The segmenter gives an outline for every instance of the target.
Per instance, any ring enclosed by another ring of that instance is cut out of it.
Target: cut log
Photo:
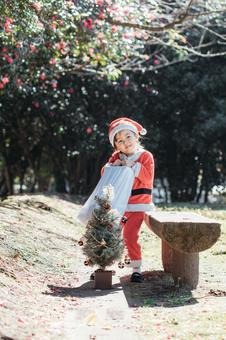
[[[172,248],[177,250],[181,252],[190,253],[198,252],[203,251],[213,246],[214,243],[216,242],[220,235],[220,223],[214,220],[193,213],[187,212],[149,212],[145,214],[145,221],[149,228]]]
[[[196,288],[198,284],[199,278],[199,253],[182,253],[177,251],[173,249],[172,252],[172,260],[173,266],[171,267],[172,271],[171,271],[174,282],[177,285],[187,285],[192,289]]]
[[[162,260],[163,268],[166,273],[171,273],[172,271],[172,254],[173,250],[163,239],[162,242]]]
[[[145,214],[145,221],[148,227],[157,235],[162,239],[162,262],[164,271],[171,273],[176,285],[180,285],[186,284],[192,289],[196,288],[199,278],[199,252],[208,249],[216,242],[220,235],[220,224],[214,220],[188,212],[149,212]]]

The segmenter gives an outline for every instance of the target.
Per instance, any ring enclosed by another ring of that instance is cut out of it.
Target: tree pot
[[[95,289],[111,289],[112,287],[112,271],[110,270],[106,270],[100,271],[102,270],[96,270],[95,273],[94,283],[95,285]]]

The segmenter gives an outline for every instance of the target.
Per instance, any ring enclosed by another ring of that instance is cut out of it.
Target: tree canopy
[[[76,0],[72,1],[60,0],[35,1],[27,0],[18,0],[6,1],[0,0],[0,7],[0,92],[10,86],[28,88],[36,84],[43,87],[55,87],[59,76],[68,73],[94,74],[116,80],[123,70],[143,71],[151,70],[183,60],[190,60],[198,56],[208,57],[226,54],[225,43],[226,9],[225,0],[208,0],[204,1],[186,0],[175,1],[149,0],[144,1],[114,0]],[[172,55],[165,52],[172,49]]]

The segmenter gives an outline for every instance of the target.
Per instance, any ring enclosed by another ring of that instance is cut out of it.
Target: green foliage
[[[224,53],[223,44],[220,46],[221,36],[220,28],[224,28],[224,4],[218,1],[213,1],[207,5],[200,3],[190,4],[189,9],[187,1],[181,0],[179,5],[174,2],[167,3],[151,0],[141,4],[140,1],[116,0],[107,1],[103,0],[72,1],[58,0],[46,0],[34,1],[30,0],[8,1],[0,0],[0,94],[18,88],[22,91],[28,92],[33,87],[48,88],[48,84],[65,74],[94,74],[100,77],[114,80],[120,76],[123,69],[153,69],[173,61],[168,59],[165,54],[167,50],[175,51],[174,60],[185,59],[191,55],[202,54],[214,55],[219,52]],[[186,15],[183,22],[175,23],[182,15]],[[206,44],[206,36],[211,35],[211,44]],[[195,34],[191,31],[192,27],[198,39],[190,38]],[[199,43],[202,36],[203,46]],[[216,22],[218,31],[215,35]],[[191,19],[195,14],[195,21]],[[198,13],[202,13],[199,18]]]
[[[103,197],[96,197],[98,207],[93,211],[92,216],[87,225],[86,230],[84,236],[85,243],[83,247],[83,251],[87,258],[90,265],[97,265],[103,269],[107,266],[109,266],[115,262],[113,261],[120,259],[123,253],[123,241],[121,233],[121,216],[119,216],[118,212],[111,209],[112,188],[109,186],[104,189]]]

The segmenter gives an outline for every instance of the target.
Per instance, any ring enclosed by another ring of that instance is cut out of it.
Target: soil
[[[82,203],[80,199],[66,195],[21,195],[9,197],[0,203],[0,339],[28,340],[89,339],[143,339],[226,339],[226,271],[225,267],[226,251],[226,209],[205,209],[201,211],[204,215],[218,219],[222,224],[221,239],[211,248],[200,255],[200,280],[197,289],[191,291],[185,287],[175,286],[170,275],[163,272],[160,257],[161,250],[160,240],[143,225],[141,240],[144,258],[143,272],[145,279],[143,283],[130,283],[130,268],[119,269],[117,263],[109,269],[115,270],[112,289],[100,290],[94,288],[94,282],[88,278],[95,268],[84,266],[84,256],[78,242],[84,231],[84,227],[75,219]],[[197,207],[196,212],[201,212]]]

